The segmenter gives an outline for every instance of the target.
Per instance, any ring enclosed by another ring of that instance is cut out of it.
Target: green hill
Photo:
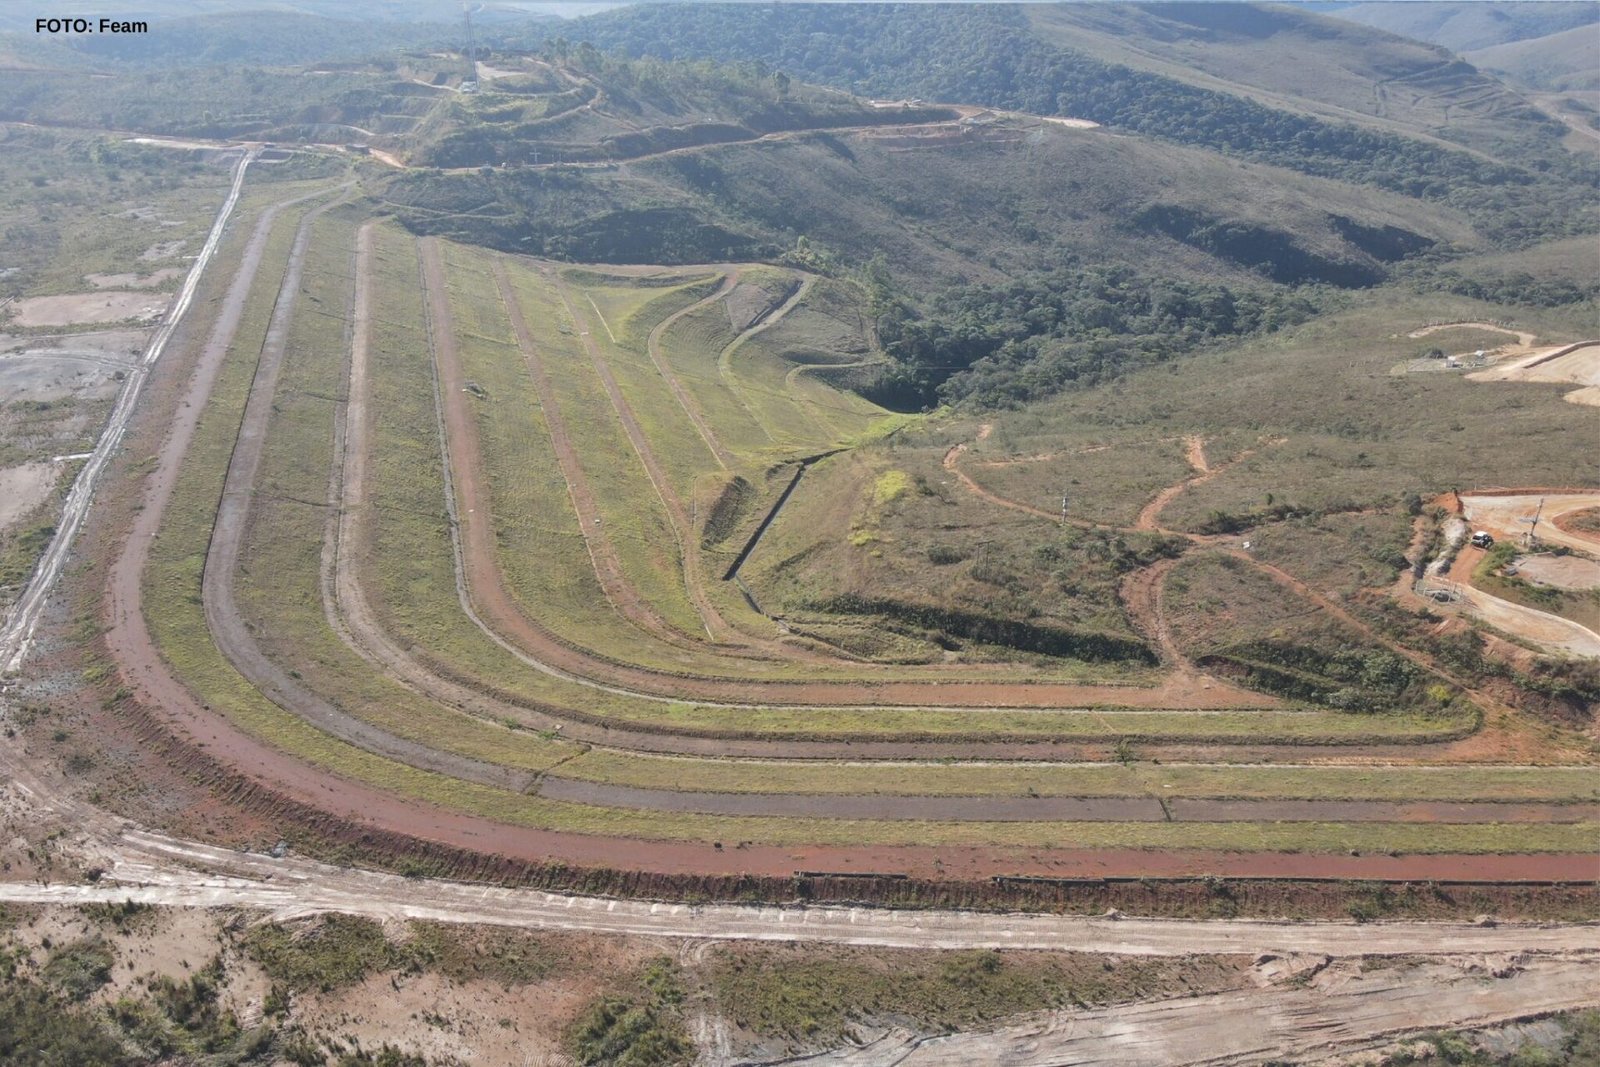
[[[1488,149],[1520,138],[1519,124],[1544,122],[1520,97],[1439,47],[1397,37],[1389,33],[1290,8],[1252,3],[1041,4],[1025,9],[1036,35],[1054,45],[1207,89],[1240,94],[1270,107],[1299,111],[1331,120],[1368,124],[1389,132],[1444,138]]]
[[[770,75],[696,64],[595,60],[589,69],[528,59],[524,69],[544,71],[551,94],[538,97],[488,81],[478,94],[451,96],[410,133],[384,142],[422,167],[376,177],[371,188],[413,228],[514,250],[602,261],[667,262],[785,254],[801,236],[858,267],[879,254],[917,291],[1053,268],[1069,255],[1110,263],[1160,263],[1162,275],[1361,287],[1381,281],[1395,261],[1434,247],[1472,248],[1482,243],[1467,215],[1458,209],[1188,147],[1067,126],[1024,114],[949,108],[877,108],[842,94],[792,84],[779,91]],[[584,101],[548,119],[526,118],[554,97]]]
[[[1377,36],[1385,47],[1367,57],[1373,34],[1290,9],[1245,5],[1139,8],[877,5],[644,5],[572,22],[571,34],[626,54],[763,63],[801,77],[868,95],[980,104],[1041,114],[1083,117],[1116,129],[1422,198],[1457,203],[1497,240],[1519,242],[1600,224],[1591,209],[1596,173],[1564,148],[1565,126],[1509,95],[1495,83],[1438,53]],[[1272,70],[1302,62],[1314,39],[1340,45],[1316,62],[1317,70],[1346,65],[1331,105],[1310,96],[1286,99],[1290,76]],[[1225,53],[1256,49],[1249,67],[1221,88],[1218,76],[1182,67],[1178,54],[1208,40],[1221,41]],[[1378,100],[1385,55],[1410,82],[1389,94],[1400,119],[1359,112],[1352,102],[1364,80]],[[1170,38],[1163,46],[1174,58],[1142,58],[1139,66],[1110,58],[1113,38],[1154,36],[1158,29]],[[1419,101],[1437,94],[1451,102],[1449,123],[1425,135],[1420,127],[1444,116]],[[1145,23],[1158,16],[1165,29]]]

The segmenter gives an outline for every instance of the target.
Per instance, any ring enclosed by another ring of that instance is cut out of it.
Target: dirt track
[[[1247,990],[1094,1009],[1070,1009],[1038,1015],[1000,1030],[925,1037],[894,1029],[860,1047],[848,1046],[828,1053],[766,1063],[838,1067],[970,1067],[981,1064],[1011,1067],[1055,1067],[1062,1064],[1115,1064],[1125,1067],[1241,1064],[1292,1061],[1381,1044],[1392,1035],[1436,1028],[1475,1028],[1527,1017],[1588,1007],[1600,1002],[1600,960],[1578,955],[1565,958],[1520,960],[1515,957],[1467,958],[1409,966],[1332,963],[1326,958],[1281,960],[1284,969],[1297,968],[1297,978],[1267,990]]]
[[[496,283],[538,398],[554,453],[567,485],[580,530],[601,588],[613,608],[633,623],[669,642],[681,643],[684,637],[671,627],[637,591],[627,579],[615,548],[601,524],[597,502],[568,433],[541,355],[502,264],[496,262]],[[446,391],[459,391],[458,382],[462,375],[449,324],[449,311],[436,242],[421,245],[433,311],[432,349],[439,361],[441,381]],[[454,483],[478,503],[472,512],[489,516],[486,495],[479,491],[476,473],[457,472]],[[461,436],[460,411],[447,413],[447,424],[458,431],[461,458],[473,461],[481,456],[475,434],[471,439]],[[472,556],[481,550],[474,541]]]
[[[559,272],[553,272],[551,277],[569,318],[576,326],[583,346],[617,416],[669,520],[676,543],[684,588],[711,641],[721,643],[729,641],[736,633],[709,599],[704,586],[704,570],[700,561],[700,542],[683,502],[672,486],[670,478],[657,457],[613,373],[572,300],[568,285]]]
[[[1469,380],[1484,382],[1527,381],[1536,382],[1574,383],[1582,387],[1564,394],[1563,400],[1591,406],[1600,406],[1600,341],[1585,341],[1535,352],[1525,357],[1503,362],[1489,369],[1468,375]]]
[[[331,866],[291,855],[283,859],[213,847],[134,830],[122,830],[104,846],[107,869],[101,884],[48,886],[0,882],[0,901],[142,901],[171,905],[262,907],[282,918],[324,911],[374,916],[680,938],[803,941],[927,949],[1026,948],[1136,955],[1180,955],[1222,953],[1320,953],[1337,956],[1530,952],[1600,952],[1600,924],[1339,923],[1101,918],[1053,914],[730,904],[681,904],[588,897],[423,879]],[[1600,860],[1591,859],[1591,869],[1600,872]]]
[[[1591,553],[1600,553],[1600,535],[1565,528],[1560,521],[1564,516],[1600,506],[1600,492],[1512,492],[1469,493],[1460,497],[1466,519],[1474,529],[1485,529],[1503,540],[1517,540],[1533,532],[1539,540]],[[1546,648],[1589,658],[1600,658],[1600,634],[1572,620],[1500,598],[1470,585],[1470,576],[1482,554],[1465,548],[1458,557],[1445,586],[1473,615],[1507,632]]]
[[[1340,822],[1423,822],[1445,824],[1582,822],[1600,820],[1600,806],[1579,804],[1530,804],[1301,800],[1266,800],[1158,799],[1154,797],[1004,797],[694,792],[687,789],[646,789],[546,776],[540,781],[537,794],[553,799],[618,808],[725,815],[932,821],[1241,822],[1335,821]]]
[[[1537,336],[1528,332],[1516,330],[1492,323],[1476,321],[1460,321],[1434,324],[1411,331],[1407,334],[1407,338],[1418,339],[1447,329],[1472,329],[1502,333],[1516,338],[1518,345],[1524,348],[1533,347]]]

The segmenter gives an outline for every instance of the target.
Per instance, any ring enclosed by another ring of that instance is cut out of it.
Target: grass
[[[1236,979],[1239,964],[1228,957],[1201,957],[1185,960],[1111,958],[1074,953],[874,951],[835,947],[738,945],[717,948],[704,977],[717,1001],[736,1025],[759,1036],[814,1047],[839,1042],[857,1023],[872,1027],[888,1020],[905,1020],[918,1029],[933,1032],[979,1028],[1017,1014],[1067,1007],[1084,1007],[1119,1001],[1226,988]]]
[[[718,355],[737,337],[724,302],[718,301],[682,317],[661,338],[660,351],[684,389],[694,400],[722,443],[729,451],[741,456],[778,458],[784,454],[768,430],[735,392],[729,389],[718,368]]]
[[[708,829],[734,840],[768,838],[793,842],[843,833],[844,840],[971,840],[972,827],[919,826],[908,839],[906,825],[845,823],[827,827],[804,820],[704,819],[698,816],[624,812],[546,801],[417,771],[342,744],[277,708],[244,682],[220,657],[206,634],[197,601],[198,573],[211,514],[203,502],[215,498],[216,489],[205,492],[204,485],[219,486],[232,421],[226,415],[241,404],[249,379],[249,339],[265,329],[266,300],[253,301],[234,356],[226,364],[218,393],[203,415],[194,451],[186,462],[168,524],[156,547],[148,577],[151,626],[175,667],[211,703],[241,726],[299,757],[383,789],[522,825],[703,840]],[[1569,829],[1540,827],[1525,836],[1527,847],[1564,847]],[[1374,827],[1322,829],[1309,835],[1314,839],[1370,841]],[[1085,833],[1106,838],[1106,827],[1040,826],[1043,841]],[[1249,827],[1217,826],[1210,835],[1222,840],[1250,839]],[[1145,827],[1115,839],[1133,845],[1152,828]],[[1002,837],[1017,834],[1013,827],[999,829]],[[287,251],[282,242],[274,241],[280,254]],[[1447,842],[1448,832],[1434,839]]]
[[[615,285],[573,287],[575,309],[589,331],[589,339],[601,350],[658,461],[668,473],[674,490],[685,502],[694,495],[702,481],[718,471],[718,462],[689,416],[669,392],[665,381],[648,354],[648,333],[661,320],[715,291],[719,278],[666,289],[633,290],[652,299],[640,302],[611,332],[598,325],[587,303],[602,298],[614,304],[629,291]]]
[[[1049,438],[1029,437],[1020,455],[992,455],[998,450],[979,442],[969,457],[963,457],[962,469],[982,486],[997,495],[1054,513],[1060,510],[1063,496],[1068,497],[1068,514],[1075,519],[1120,526],[1132,526],[1143,506],[1160,490],[1194,475],[1185,458],[1185,444],[1179,439],[1148,440],[1111,445],[1053,445]],[[1222,458],[1207,451],[1212,463]],[[990,466],[995,462],[1008,462],[1007,466]]]
[[[1526,553],[1511,541],[1502,541],[1494,546],[1474,569],[1471,584],[1494,596],[1519,604],[1566,618],[1592,629],[1600,625],[1600,589],[1568,590],[1527,580],[1505,569]]]
[[[294,991],[316,990],[326,993],[357,984],[371,972],[390,969],[397,963],[397,950],[387,939],[380,924],[368,918],[333,914],[318,919],[312,927],[299,930],[277,924],[263,924],[250,929],[242,939],[246,954],[262,967],[269,979]]]
[[[563,764],[554,774],[564,777],[644,788],[740,793],[1115,797],[1152,795],[1169,798],[1243,799],[1501,801],[1591,802],[1600,798],[1600,783],[1589,768],[1207,766],[1154,764],[967,764],[762,762],[654,756],[594,749]]]
[[[7,267],[19,268],[0,280],[0,298],[83,292],[92,288],[83,277],[89,274],[149,273],[168,266],[188,267],[182,256],[196,251],[229,187],[231,162],[209,165],[184,153],[130,143],[89,132],[12,128],[5,130],[0,176],[4,207],[0,207],[0,231],[7,234]],[[160,260],[140,258],[151,247],[181,239],[186,247]],[[176,290],[179,278],[156,286],[157,292]]]
[[[1353,308],[1221,353],[1196,356],[1050,401],[1021,418],[1027,424],[1069,423],[1119,431],[1158,425],[1205,435],[1242,429],[1288,439],[1177,498],[1165,514],[1168,524],[1183,528],[1201,522],[1212,509],[1228,511],[1259,505],[1270,491],[1277,502],[1319,511],[1334,505],[1391,506],[1409,492],[1433,493],[1478,485],[1566,485],[1584,480],[1583,450],[1593,431],[1583,408],[1558,401],[1562,386],[1527,383],[1475,383],[1454,375],[1389,375],[1389,369],[1421,343],[1404,334],[1429,321],[1502,318],[1506,310],[1495,305],[1442,295],[1412,296],[1390,289],[1352,297]],[[1518,326],[1556,343],[1581,329],[1558,311],[1518,309]],[[1193,388],[1200,377],[1208,388]]]
[[[8,602],[20,593],[38,562],[39,557],[48,547],[56,529],[54,519],[59,500],[53,496],[35,508],[18,523],[0,532],[0,602]]]
[[[631,584],[670,623],[687,634],[703,634],[703,627],[683,585],[680,556],[672,523],[631,444],[571,321],[552,285],[513,262],[507,265],[525,317],[547,343],[542,355],[561,412],[598,505],[605,536],[613,543]],[[537,406],[536,394],[525,370],[519,366],[520,384],[504,383],[518,393],[516,407],[490,406],[485,421],[504,420],[501,440],[527,426],[526,412]],[[510,507],[496,510],[505,521],[520,521],[519,516],[538,513]],[[523,447],[549,452],[548,437],[528,440]],[[510,457],[499,457],[486,446],[486,458],[493,462],[514,462]],[[474,364],[465,345],[462,354],[470,369]],[[508,559],[504,569],[513,576],[515,563]],[[486,264],[478,257],[476,269],[483,270]]]
[[[237,589],[242,616],[266,654],[343,709],[394,734],[471,758],[537,771],[570,754],[570,748],[467,716],[421,697],[375,671],[340,639],[328,622],[321,591],[322,546],[331,518],[325,505],[332,462],[335,405],[346,389],[345,360],[331,357],[343,351],[351,296],[356,220],[335,212],[317,222],[308,251],[299,311],[291,325],[261,467]]]
[[[767,711],[641,701],[568,683],[529,668],[489,641],[458,609],[442,508],[436,432],[418,307],[405,288],[416,269],[414,252],[395,231],[381,230],[379,239],[378,334],[375,350],[382,353],[383,372],[373,376],[375,449],[371,485],[373,499],[372,600],[386,627],[436,667],[516,698],[577,708],[621,722],[666,723],[692,728],[736,731],[778,728],[790,736],[826,736],[841,730],[865,733],[932,729],[947,736],[994,731],[1002,722],[991,716],[977,722],[960,712],[938,716],[930,728],[913,709],[883,713]],[[1008,716],[1003,725],[1045,737],[1076,720],[1090,718],[1080,713],[1028,712]],[[551,564],[554,542],[518,542],[532,559],[542,560],[544,581],[574,580],[592,572]],[[591,582],[572,602],[594,604],[599,597]],[[541,605],[559,604],[557,586],[541,594]],[[544,535],[544,527],[524,524],[524,536]]]
[[[899,437],[815,464],[742,572],[763,602],[810,626],[820,618],[812,607],[842,593],[934,604],[1078,630],[1132,636],[1134,632],[1117,598],[1120,573],[1159,547],[1157,535],[1101,533],[1003,509],[976,498],[944,471],[940,462],[948,445],[925,443],[935,432],[914,429]],[[1024,657],[1014,650],[961,645],[961,658],[1019,660],[1054,675],[1104,679],[1154,677],[1131,664],[1080,664],[1060,658]],[[876,500],[877,479],[896,469],[909,477],[910,490],[889,501]],[[950,646],[921,635],[924,645],[939,659]]]

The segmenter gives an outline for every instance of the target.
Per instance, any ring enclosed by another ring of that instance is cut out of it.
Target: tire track
[[[1481,956],[1409,966],[1320,961],[1309,970],[1265,989],[1247,988],[1223,993],[1038,1013],[997,1029],[926,1036],[896,1027],[867,1042],[792,1058],[714,1061],[716,1067],[739,1063],[747,1067],[963,1067],[978,1064],[1004,1064],[1008,1067],[1053,1067],[1064,1064],[1117,1064],[1123,1067],[1183,1067],[1327,1061],[1329,1054],[1371,1049],[1427,1029],[1471,1029],[1600,1004],[1600,965],[1591,957],[1486,960]],[[1357,1060],[1341,1055],[1337,1062],[1380,1062],[1371,1055]]]

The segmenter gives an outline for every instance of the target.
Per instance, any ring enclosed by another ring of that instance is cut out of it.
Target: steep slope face
[[[1290,9],[1248,3],[1041,4],[1026,9],[1035,34],[1049,43],[1206,88],[1242,93],[1267,105],[1304,111],[1344,121],[1377,122],[1389,130],[1439,136],[1487,147],[1521,136],[1517,124],[1544,121],[1520,97],[1443,49],[1351,23]]]
[[[1359,3],[1330,12],[1335,17],[1442,46],[1460,52],[1544,36],[1579,26],[1600,23],[1600,5],[1590,0],[1570,2],[1517,3],[1513,2],[1440,2],[1436,3],[1384,2]]]

